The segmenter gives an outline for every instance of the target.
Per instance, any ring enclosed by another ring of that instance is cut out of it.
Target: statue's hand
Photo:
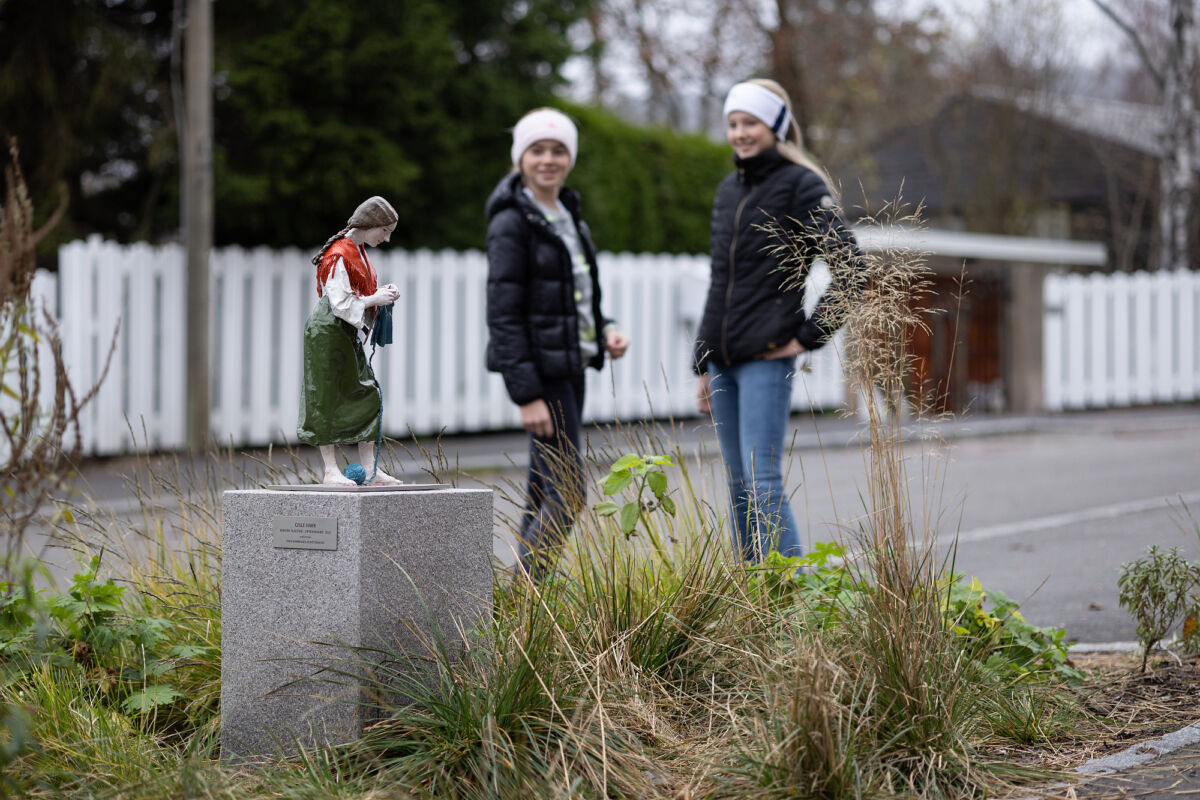
[[[364,305],[368,307],[387,305],[395,302],[399,296],[399,289],[393,284],[387,284],[378,288],[375,293],[364,299]]]

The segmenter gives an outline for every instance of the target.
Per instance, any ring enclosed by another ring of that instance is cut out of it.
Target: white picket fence
[[[1142,404],[1188,401],[1200,398],[1200,323],[1195,315],[1200,308],[1200,271],[1163,271],[1134,273],[1048,276],[1045,286],[1044,385],[1047,410],[1118,407]]]
[[[73,385],[80,390],[95,383],[120,321],[110,373],[80,422],[85,454],[111,455],[143,447],[174,449],[185,445],[185,343],[184,252],[180,246],[118,245],[95,239],[70,244],[61,249],[59,274],[38,273],[33,296],[60,318],[63,353]],[[1044,406],[1051,411],[1187,401],[1200,399],[1200,271],[1049,276],[1045,285]],[[486,261],[480,252],[408,252],[385,248],[372,254],[381,277],[402,289],[395,316],[395,344],[377,351],[375,364],[385,397],[384,428],[389,436],[517,429],[520,419],[499,378],[484,368]],[[303,324],[316,299],[313,270],[303,251],[229,248],[214,251],[212,262],[212,432],[221,441],[244,447],[294,442],[299,393]],[[589,370],[586,416],[595,422],[694,415],[694,379],[689,369],[693,336],[707,288],[707,258],[699,256],[600,254],[605,311],[617,319],[633,342],[627,356],[599,373]],[[812,355],[812,372],[799,375],[792,404],[795,409],[840,409],[848,399],[840,368],[841,336],[833,344]],[[818,267],[810,279],[809,306],[828,280],[828,271]]]
[[[180,246],[118,245],[94,239],[62,247],[58,275],[39,274],[34,291],[60,318],[64,357],[74,387],[87,387],[96,381],[120,321],[110,372],[81,423],[85,454],[120,454],[142,446],[169,450],[186,445],[184,252]],[[506,395],[501,377],[484,370],[486,259],[480,252],[407,252],[384,248],[371,254],[381,278],[401,288],[394,320],[395,344],[378,350],[373,360],[385,398],[384,427],[386,435],[451,433],[519,428],[519,414]],[[316,300],[314,272],[306,252],[233,248],[214,250],[211,265],[212,435],[240,447],[294,442],[300,386],[303,325]],[[600,254],[605,313],[617,319],[633,343],[624,359],[609,363],[601,374],[589,369],[586,416],[593,421],[630,420],[695,414],[694,379],[690,371],[692,340],[707,288],[707,260],[701,256]],[[813,354],[813,371],[796,380],[795,408],[841,407],[845,398],[837,345]],[[812,298],[828,279],[827,272],[814,272]]]

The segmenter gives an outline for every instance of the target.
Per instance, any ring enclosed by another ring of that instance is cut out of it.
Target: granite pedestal
[[[363,660],[387,661],[428,654],[420,637],[437,632],[451,640],[479,627],[492,614],[492,491],[446,489],[425,491],[341,492],[250,490],[223,493],[221,746],[224,760],[235,761],[294,752],[296,744],[336,743],[354,739],[373,715],[368,706],[374,693],[362,679]]]

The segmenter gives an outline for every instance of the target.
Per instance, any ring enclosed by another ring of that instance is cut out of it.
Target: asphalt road
[[[1118,603],[1116,581],[1122,564],[1140,557],[1149,545],[1178,546],[1186,557],[1200,561],[1200,405],[1027,417],[983,416],[905,428],[905,462],[910,504],[918,538],[926,531],[935,536],[939,554],[952,559],[955,571],[981,579],[984,588],[1003,591],[1018,602],[1031,623],[1064,627],[1071,641],[1095,643],[1134,640],[1134,624]],[[854,421],[835,416],[794,416],[787,484],[808,542],[838,540],[851,546],[868,491],[867,462]],[[129,487],[129,477],[140,469],[161,475],[193,468],[183,488],[213,484],[212,475],[224,475],[232,485],[251,485],[265,462],[303,472],[315,463],[315,452],[306,449],[293,454],[261,451],[216,465],[159,458],[147,461],[129,458],[88,461],[81,466],[74,503],[92,507],[92,523],[77,533],[94,550],[102,541],[119,550],[121,536],[144,523],[140,499]],[[456,474],[459,486],[480,485],[497,489],[494,553],[500,562],[512,562],[512,535],[506,522],[517,511],[513,501],[527,461],[523,434],[517,433],[448,438],[441,443],[442,475]],[[692,418],[668,430],[590,430],[589,441],[602,464],[611,454],[633,448],[662,450],[675,442],[690,461],[694,485],[716,508],[724,505],[724,490],[712,427]],[[29,538],[28,547],[42,555],[59,581],[70,574],[74,557],[39,530]],[[393,469],[409,480],[421,480],[426,457],[411,446],[406,452],[392,451]],[[203,504],[213,512],[216,494]]]

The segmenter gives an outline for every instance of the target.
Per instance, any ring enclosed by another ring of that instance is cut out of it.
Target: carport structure
[[[862,247],[870,251],[905,248],[924,254],[932,274],[932,292],[921,301],[936,313],[929,315],[929,333],[919,332],[912,343],[916,375],[912,389],[939,410],[960,412],[970,410],[1028,413],[1045,410],[1045,319],[1056,310],[1046,307],[1045,284],[1047,276],[1056,271],[1095,270],[1107,265],[1107,249],[1102,243],[1046,238],[874,226],[855,229]]]

